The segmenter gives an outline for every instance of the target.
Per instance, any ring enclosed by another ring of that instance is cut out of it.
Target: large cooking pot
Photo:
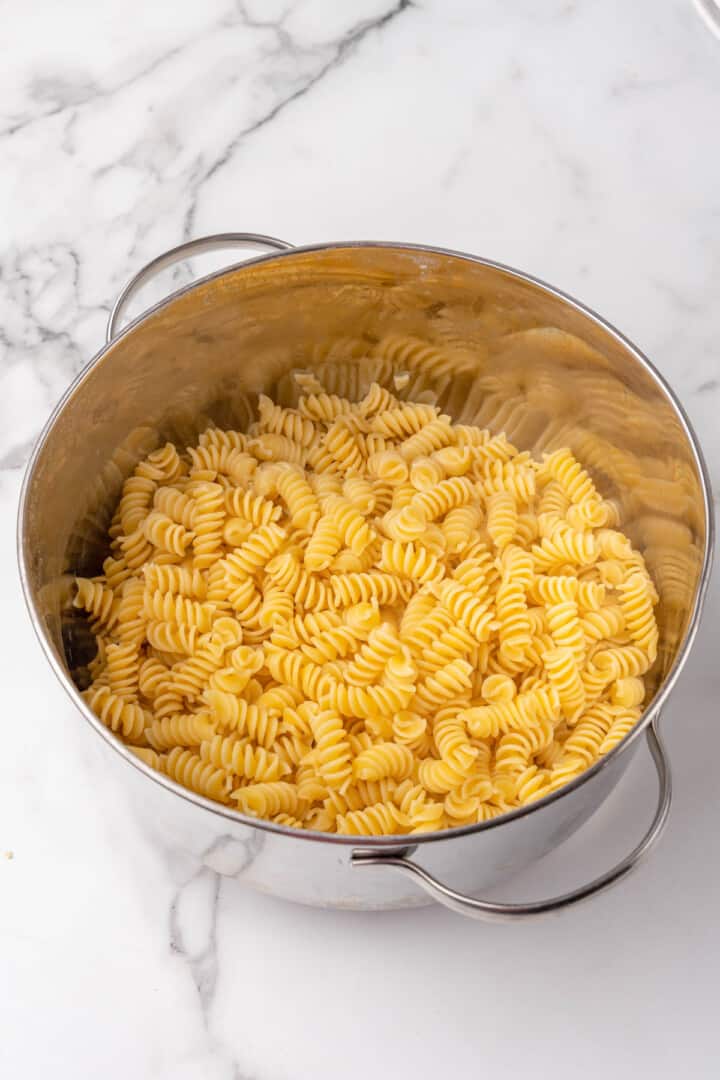
[[[474,256],[422,246],[374,243],[342,243],[299,248],[254,234],[230,234],[187,243],[152,262],[129,283],[111,314],[106,345],[79,375],[49,419],[27,467],[19,514],[19,567],[30,616],[47,657],[74,704],[106,745],[125,779],[131,804],[166,845],[191,854],[210,867],[277,896],[318,906],[381,909],[427,904],[429,895],[458,911],[483,918],[521,917],[557,909],[591,895],[627,874],[662,831],[670,804],[670,772],[657,728],[659,714],[689,653],[709,576],[713,531],[709,482],[695,434],[675,395],[643,355],[606,322],[574,300],[525,274]],[[123,481],[141,457],[167,439],[188,442],[211,420],[222,426],[247,424],[253,397],[260,390],[290,404],[297,369],[317,371],[328,388],[351,396],[366,389],[372,345],[389,332],[440,345],[450,364],[430,365],[422,386],[456,420],[506,431],[517,446],[538,451],[569,444],[606,494],[621,503],[624,529],[644,554],[659,591],[660,656],[650,676],[650,699],[640,723],[614,750],[566,787],[533,804],[481,824],[420,836],[367,838],[298,831],[246,816],[193,793],[140,762],[87,707],[75,685],[94,648],[86,623],[70,606],[73,574],[97,574],[106,551],[106,530]],[[653,821],[644,838],[622,862],[592,882],[559,897],[516,905],[477,900],[470,894],[519,869],[557,846],[587,820],[612,791],[644,737],[657,767],[660,793]],[[222,271],[179,291],[117,333],[128,299],[156,271],[195,253],[223,246],[258,246],[272,253]]]

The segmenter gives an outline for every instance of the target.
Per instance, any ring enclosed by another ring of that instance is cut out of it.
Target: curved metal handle
[[[670,765],[654,719],[647,730],[647,741],[657,771],[659,787],[658,804],[651,824],[641,841],[628,855],[612,868],[587,884],[561,895],[543,900],[523,903],[506,903],[481,900],[458,892],[439,881],[414,862],[401,855],[388,855],[368,850],[355,850],[351,857],[351,864],[356,867],[375,866],[388,866],[411,878],[435,899],[454,911],[467,916],[488,921],[512,920],[557,911],[591,897],[625,877],[648,852],[660,835],[666,823],[671,801],[671,784]]]
[[[122,290],[115,303],[108,320],[105,343],[109,344],[117,334],[119,323],[130,300],[139,289],[161,271],[191,256],[226,248],[238,247],[242,248],[258,246],[280,251],[291,249],[293,245],[281,240],[260,234],[246,233],[221,233],[184,242],[153,259],[134,275]]]
[[[710,31],[720,38],[720,3],[716,0],[694,0],[696,9]]]

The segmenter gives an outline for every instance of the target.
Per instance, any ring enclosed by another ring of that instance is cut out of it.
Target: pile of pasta
[[[479,823],[555,792],[615,746],[637,724],[645,694],[643,678],[657,656],[658,632],[653,610],[658,598],[642,558],[619,528],[617,506],[599,495],[591,479],[568,449],[556,449],[536,461],[502,435],[455,422],[432,403],[407,403],[376,382],[358,403],[326,392],[305,393],[291,409],[260,395],[256,419],[245,433],[208,427],[196,445],[181,451],[169,442],[148,456],[127,480],[110,529],[111,551],[98,578],[77,578],[74,605],[88,613],[99,645],[84,699],[142,761],[203,796],[281,825],[354,835],[409,834]]]

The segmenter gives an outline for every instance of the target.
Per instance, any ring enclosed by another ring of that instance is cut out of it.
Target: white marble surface
[[[675,386],[695,423],[716,478],[720,464],[720,142],[720,48],[688,0],[521,0],[356,0],[263,0],[159,3],[4,0],[0,109],[2,260],[0,279],[0,446],[3,734],[0,756],[0,1072],[9,1077],[189,1078],[207,1080],[522,1075],[716,1077],[720,856],[718,595],[711,591],[702,634],[664,719],[677,782],[671,824],[657,851],[637,874],[612,892],[561,918],[520,926],[474,924],[435,908],[385,916],[320,912],[262,898],[205,872],[188,880],[129,814],[122,784],[48,671],[24,613],[15,571],[14,517],[24,461],[54,401],[102,341],[109,306],[125,279],[146,260],[185,237],[228,229],[267,232],[298,243],[363,237],[427,242],[482,253],[536,273],[584,299],[637,341]],[[654,787],[649,763],[638,759],[616,796],[574,840],[505,890],[517,899],[581,880],[627,848],[649,816]]]

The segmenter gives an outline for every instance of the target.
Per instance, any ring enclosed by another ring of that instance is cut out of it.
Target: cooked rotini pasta
[[[535,460],[499,434],[453,421],[435,406],[425,376],[455,369],[445,351],[399,335],[379,343],[376,362],[388,386],[306,376],[289,408],[262,394],[247,433],[209,428],[186,450],[167,443],[140,463],[126,482],[110,527],[110,553],[98,577],[77,578],[73,606],[85,613],[99,644],[84,697],[90,707],[142,762],[201,795],[282,827],[329,831],[354,836],[413,834],[480,823],[559,790],[623,740],[641,717],[646,675],[658,655],[657,592],[642,557],[619,528],[617,505],[605,500],[580,462],[564,447]],[[406,385],[420,391],[418,403],[395,396]],[[500,394],[498,378],[488,373],[486,393]],[[393,381],[393,363],[408,367],[407,378]]]

